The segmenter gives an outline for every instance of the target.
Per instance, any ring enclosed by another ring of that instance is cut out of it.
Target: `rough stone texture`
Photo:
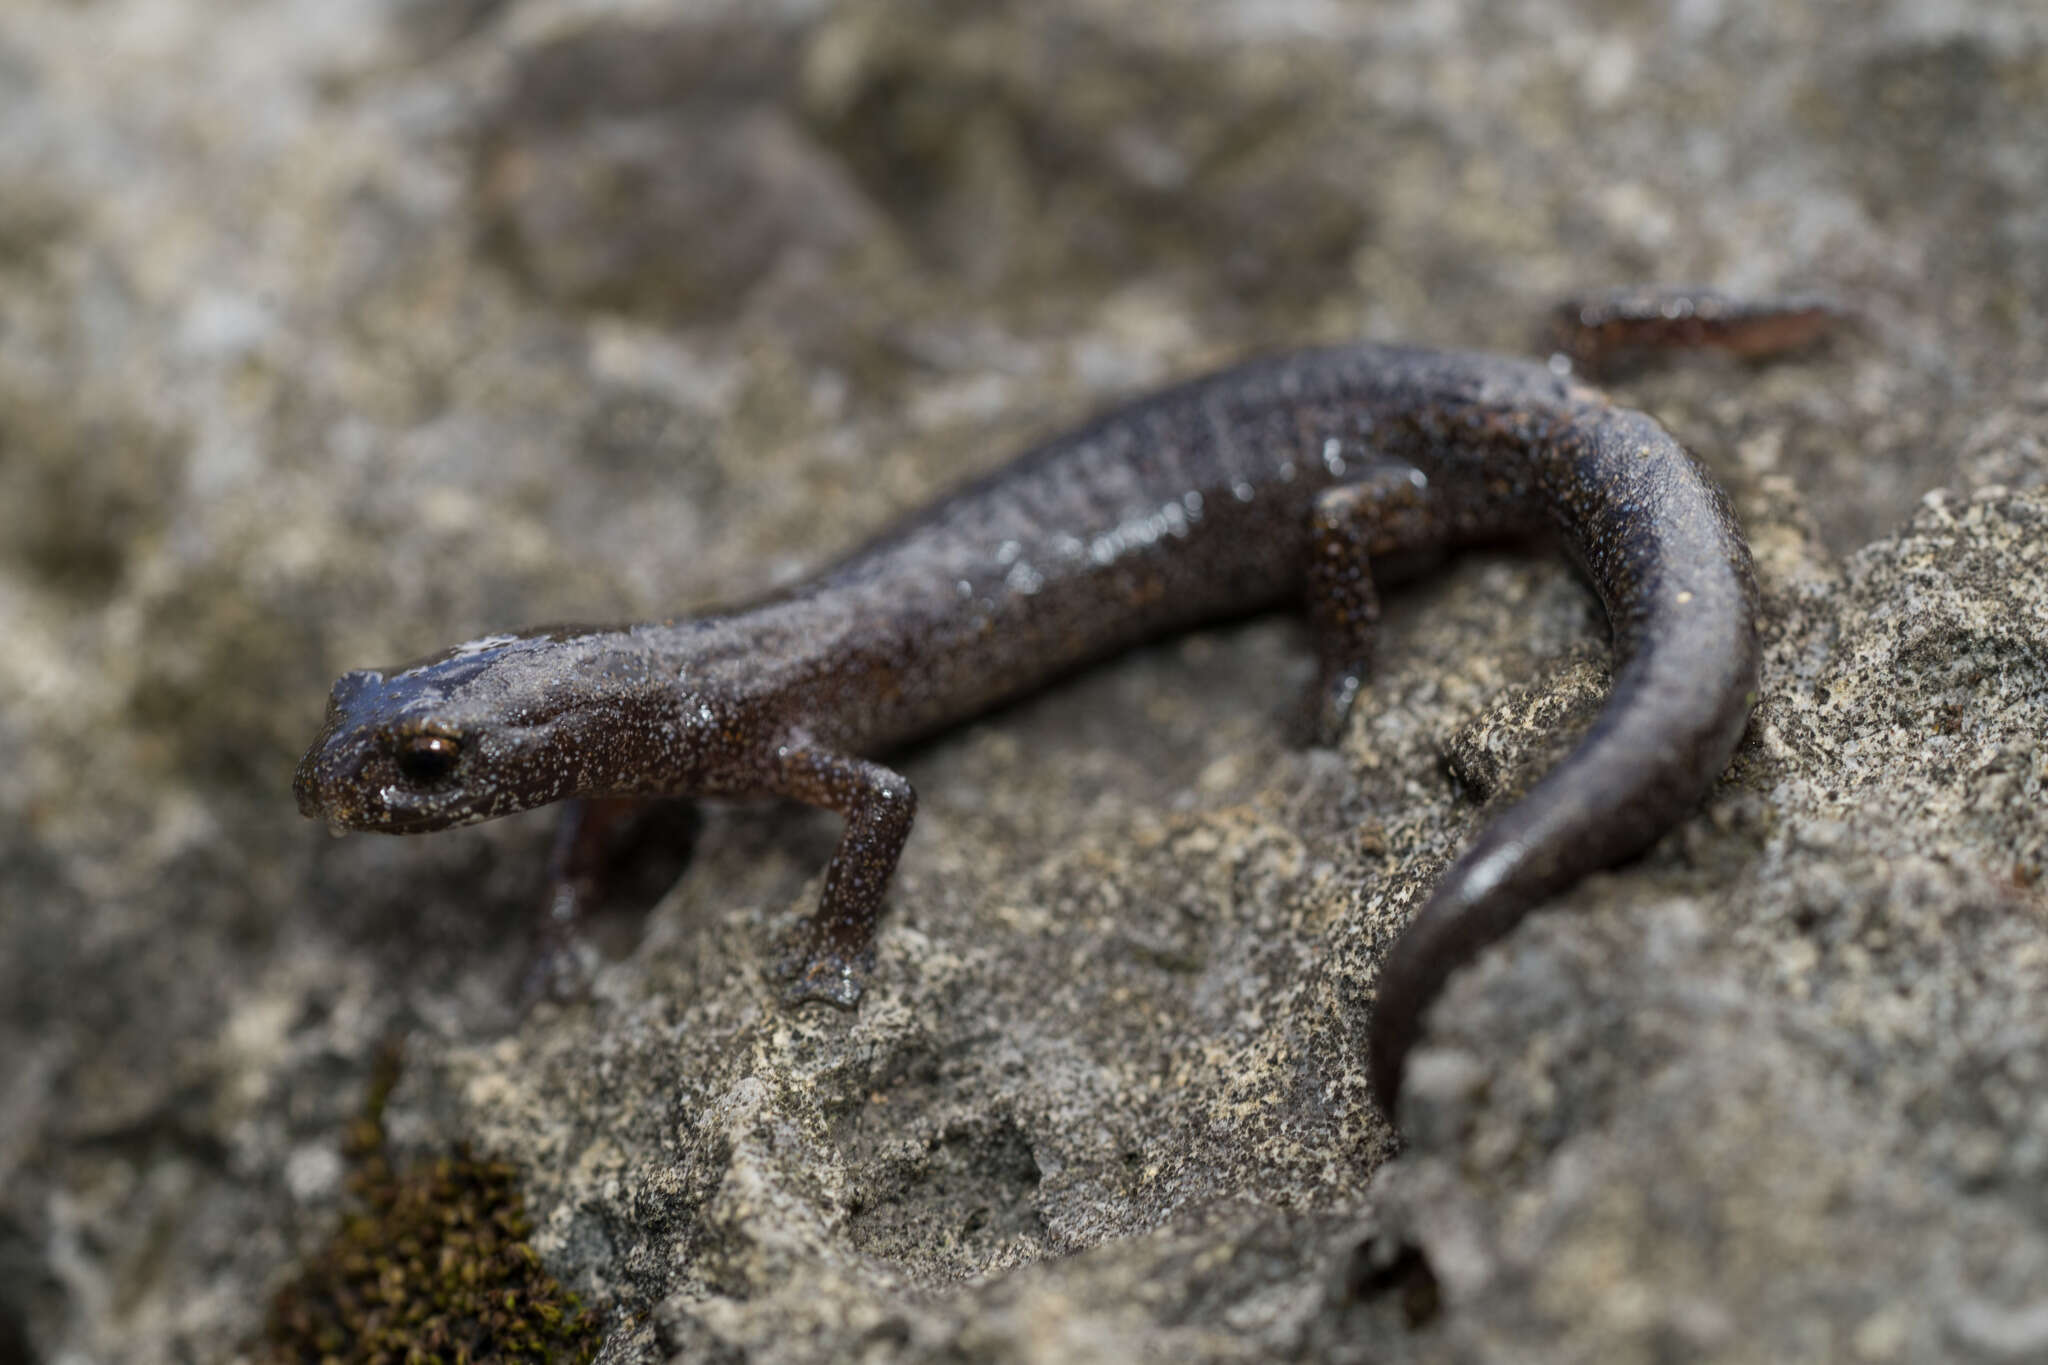
[[[391,1132],[421,1153],[464,1137],[521,1164],[547,1264],[617,1314],[607,1360],[2041,1360],[2048,1347],[2048,162],[2048,17],[2029,1],[1740,0],[1675,8],[1474,0],[1399,7],[1296,0],[652,4],[637,0],[10,0],[0,26],[0,1360],[211,1361],[248,1345],[272,1290],[336,1224],[343,1140],[382,1037],[408,1045]],[[1759,556],[1769,645],[1763,706],[1722,790],[1642,862],[1582,886],[1453,983],[1411,1072],[1404,1153],[1364,1098],[1361,1033],[1376,959],[1447,856],[1589,715],[1603,684],[1598,610],[1565,566],[1539,553],[1471,554],[1393,597],[1378,678],[1341,750],[1304,753],[1283,740],[1309,661],[1298,624],[1269,619],[1153,647],[904,758],[923,801],[859,1014],[783,1010],[762,967],[815,894],[834,830],[815,814],[714,810],[690,868],[617,943],[585,1005],[510,1010],[549,836],[542,814],[430,839],[329,841],[292,812],[287,779],[333,675],[504,626],[668,612],[780,582],[1029,438],[1120,394],[1260,346],[1358,335],[1516,350],[1557,293],[1642,279],[1834,291],[1864,317],[1854,336],[1764,370],[1704,359],[1628,382],[1730,485]]]

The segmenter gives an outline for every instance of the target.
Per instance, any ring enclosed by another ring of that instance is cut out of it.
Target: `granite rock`
[[[338,1225],[348,1136],[385,1040],[406,1050],[384,1119],[401,1156],[469,1143],[517,1165],[545,1266],[610,1316],[605,1360],[2027,1361],[2048,1355],[2048,386],[2048,20],[2031,4],[1739,0],[1660,13],[1568,0],[1460,0],[1406,9],[1305,0],[780,1],[16,1],[0,12],[0,1260],[0,1361],[256,1359],[270,1296]],[[583,1002],[513,1008],[551,834],[545,812],[427,839],[328,839],[294,812],[288,778],[334,674],[533,622],[668,614],[770,588],[1094,406],[1263,346],[1363,337],[1517,351],[1559,293],[1643,279],[1833,293],[1859,321],[1822,348],[1767,367],[1700,358],[1627,378],[1618,394],[1665,420],[1727,484],[1753,542],[1765,597],[1765,693],[1736,762],[1703,808],[1640,861],[1579,886],[1452,982],[1410,1071],[1404,1145],[1368,1102],[1362,1041],[1377,960],[1462,841],[1558,754],[1606,686],[1599,607],[1562,561],[1513,547],[1462,556],[1392,596],[1376,678],[1341,747],[1307,752],[1286,739],[1311,663],[1299,621],[1265,618],[1152,646],[902,757],[922,802],[858,1012],[783,1008],[763,969],[816,894],[835,828],[813,812],[711,808],[688,866],[620,909]]]

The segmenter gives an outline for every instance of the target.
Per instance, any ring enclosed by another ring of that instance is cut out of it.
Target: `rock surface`
[[[546,1266],[610,1315],[605,1360],[2041,1360],[2048,1341],[2048,249],[2048,20],[2034,4],[1740,0],[1652,13],[1568,0],[1455,0],[1404,9],[1316,0],[790,1],[426,0],[13,0],[0,15],[0,1260],[0,1362],[254,1358],[269,1297],[337,1224],[347,1136],[385,1038],[408,1057],[385,1121],[407,1153],[468,1141],[518,1165]],[[1765,695],[1738,759],[1708,805],[1639,863],[1581,886],[1453,982],[1411,1071],[1403,1149],[1365,1097],[1362,1036],[1378,955],[1486,810],[1539,772],[1605,687],[1598,606],[1563,564],[1537,553],[1468,554],[1392,599],[1378,676],[1340,750],[1289,748],[1290,698],[1310,673],[1303,629],[1276,617],[1151,647],[903,758],[922,805],[858,1014],[781,1008],[762,968],[816,892],[835,829],[812,813],[743,807],[710,811],[692,863],[615,942],[586,1003],[511,1010],[550,836],[542,813],[431,839],[329,841],[295,815],[287,783],[333,674],[533,621],[663,614],[772,586],[1090,407],[1258,347],[1356,336],[1515,350],[1559,293],[1642,279],[1831,291],[1862,316],[1853,334],[1768,369],[1700,359],[1624,382],[1724,479],[1753,538],[1767,602]]]

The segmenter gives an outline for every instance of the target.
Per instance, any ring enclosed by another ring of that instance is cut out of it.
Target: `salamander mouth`
[[[338,780],[322,773],[321,751],[318,746],[302,760],[294,775],[294,793],[302,816],[325,821],[332,832],[424,833],[470,822],[480,817],[442,802],[423,801],[418,795],[397,787],[372,787],[360,780]]]
[[[371,812],[358,813],[354,820],[346,822],[346,828],[362,832],[398,834],[426,833],[444,829],[464,822],[459,818],[453,819],[418,813],[405,813],[384,810]]]
[[[481,822],[493,814],[441,794],[416,793],[398,785],[355,787],[322,804],[314,814],[333,827],[367,833],[406,834],[428,833]]]
[[[356,832],[400,835],[433,832],[478,822],[489,817],[485,813],[456,809],[419,809],[387,804],[377,801],[358,802],[347,799],[321,803],[316,797],[310,806],[302,799],[301,809],[308,817],[323,820],[334,835]]]

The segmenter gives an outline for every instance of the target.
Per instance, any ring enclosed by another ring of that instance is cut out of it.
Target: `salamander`
[[[1383,557],[1535,534],[1555,537],[1594,585],[1612,629],[1612,692],[1591,730],[1525,797],[1495,818],[1445,873],[1381,964],[1369,1030],[1371,1086],[1389,1117],[1425,1011],[1453,973],[1563,887],[1645,849],[1701,797],[1729,760],[1757,695],[1759,654],[1751,557],[1723,492],[1659,423],[1572,378],[1569,365],[1361,343],[1259,358],[1122,405],[1025,453],[793,587],[744,607],[679,620],[489,635],[409,666],[343,675],[294,781],[300,810],[341,829],[406,833],[448,828],[570,798],[775,796],[829,809],[845,820],[817,905],[784,968],[793,998],[855,1003],[884,893],[915,819],[912,784],[876,758],[1151,637],[1289,602],[1306,602],[1319,664],[1311,707],[1319,740],[1336,739],[1363,687],[1379,613],[1373,565]]]

